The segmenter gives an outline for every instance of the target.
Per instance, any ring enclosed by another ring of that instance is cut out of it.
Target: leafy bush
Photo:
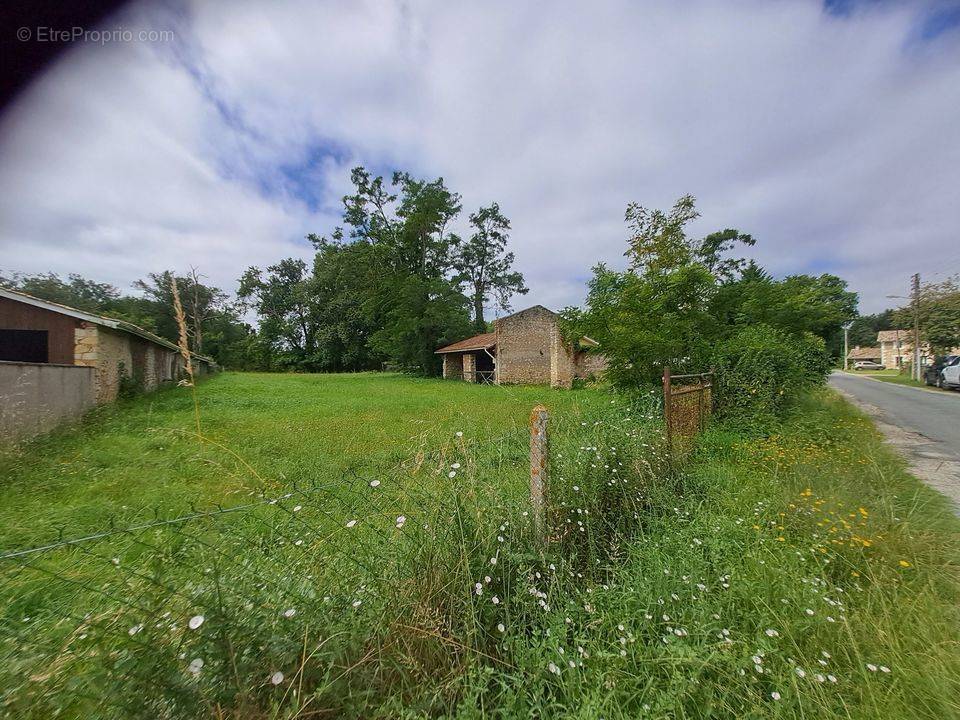
[[[716,371],[716,397],[719,416],[735,424],[748,424],[755,429],[763,429],[779,419],[786,407],[805,391],[823,383],[829,371],[830,361],[823,339],[809,333],[792,335],[776,328],[760,324],[741,329],[718,345],[714,354],[714,364]]]

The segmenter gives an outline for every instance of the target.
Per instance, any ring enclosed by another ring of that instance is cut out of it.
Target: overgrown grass
[[[190,393],[185,388],[173,388],[101,408],[78,426],[55,433],[15,451],[0,452],[0,549],[13,549],[56,536],[58,526],[70,536],[101,528],[112,520],[122,526],[159,512],[164,515],[186,511],[191,503],[199,507],[244,502],[253,493],[303,483],[334,481],[348,468],[379,468],[447,443],[456,430],[476,440],[488,440],[526,428],[530,408],[541,402],[560,415],[574,415],[602,400],[588,389],[566,392],[539,387],[502,388],[380,374],[319,375],[227,373],[198,384],[203,432],[210,442],[200,444],[195,440]]]
[[[864,417],[827,391],[804,400],[776,435],[756,439],[716,427],[703,436],[699,451],[680,469],[666,463],[654,401],[586,389],[555,400],[549,542],[544,548],[531,533],[526,501],[526,414],[536,389],[517,390],[513,400],[495,400],[500,389],[425,382],[463,407],[453,411],[439,399],[429,412],[448,421],[424,444],[412,433],[388,447],[367,446],[387,462],[312,484],[306,475],[252,511],[106,539],[84,550],[68,549],[4,576],[7,712],[14,716],[119,717],[580,717],[584,718],[833,717],[960,717],[958,525],[944,500],[908,475]],[[368,377],[343,380],[363,394],[417,381]],[[266,464],[270,459],[249,437],[245,449]],[[380,420],[407,429],[410,417]],[[214,469],[207,454],[197,454],[199,466]],[[505,405],[485,415],[484,400]],[[63,576],[85,583],[65,590]],[[351,407],[369,407],[370,399],[357,397]]]

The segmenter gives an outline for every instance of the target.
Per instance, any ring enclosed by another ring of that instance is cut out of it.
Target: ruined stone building
[[[606,360],[598,350],[598,343],[587,337],[581,338],[576,348],[570,343],[564,341],[559,330],[557,314],[539,304],[495,321],[493,332],[480,334],[438,349],[436,353],[443,355],[443,377],[483,383],[506,384],[549,384],[554,387],[569,388],[575,379],[597,376],[606,369]]]

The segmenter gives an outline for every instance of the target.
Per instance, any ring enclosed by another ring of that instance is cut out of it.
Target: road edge
[[[909,471],[929,487],[937,491],[947,499],[954,514],[960,518],[960,461],[936,451],[938,443],[917,432],[905,430],[886,421],[882,410],[878,407],[860,400],[848,392],[836,387],[830,387],[842,398],[868,416],[882,435],[886,443],[894,449],[907,463]]]

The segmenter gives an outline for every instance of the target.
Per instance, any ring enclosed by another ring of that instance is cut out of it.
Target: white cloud
[[[32,88],[0,126],[0,232],[6,269],[76,271],[124,285],[149,271],[194,264],[229,289],[246,266],[309,253],[303,234],[330,230],[353,162],[444,177],[471,209],[496,199],[513,221],[513,246],[532,293],[517,303],[569,304],[580,301],[590,265],[601,259],[619,265],[626,236],[621,216],[628,200],[665,208],[686,191],[696,194],[703,214],[697,232],[734,226],[757,236],[756,256],[775,273],[832,271],[849,278],[869,311],[884,306],[884,294],[901,294],[911,272],[960,271],[955,189],[960,186],[960,50],[956,29],[922,42],[916,30],[933,5],[890,2],[866,6],[844,16],[827,14],[816,2],[560,3],[535,7],[506,3],[399,3],[195,2],[184,15],[144,5],[123,19],[125,26],[175,24],[177,44],[78,47]]]

